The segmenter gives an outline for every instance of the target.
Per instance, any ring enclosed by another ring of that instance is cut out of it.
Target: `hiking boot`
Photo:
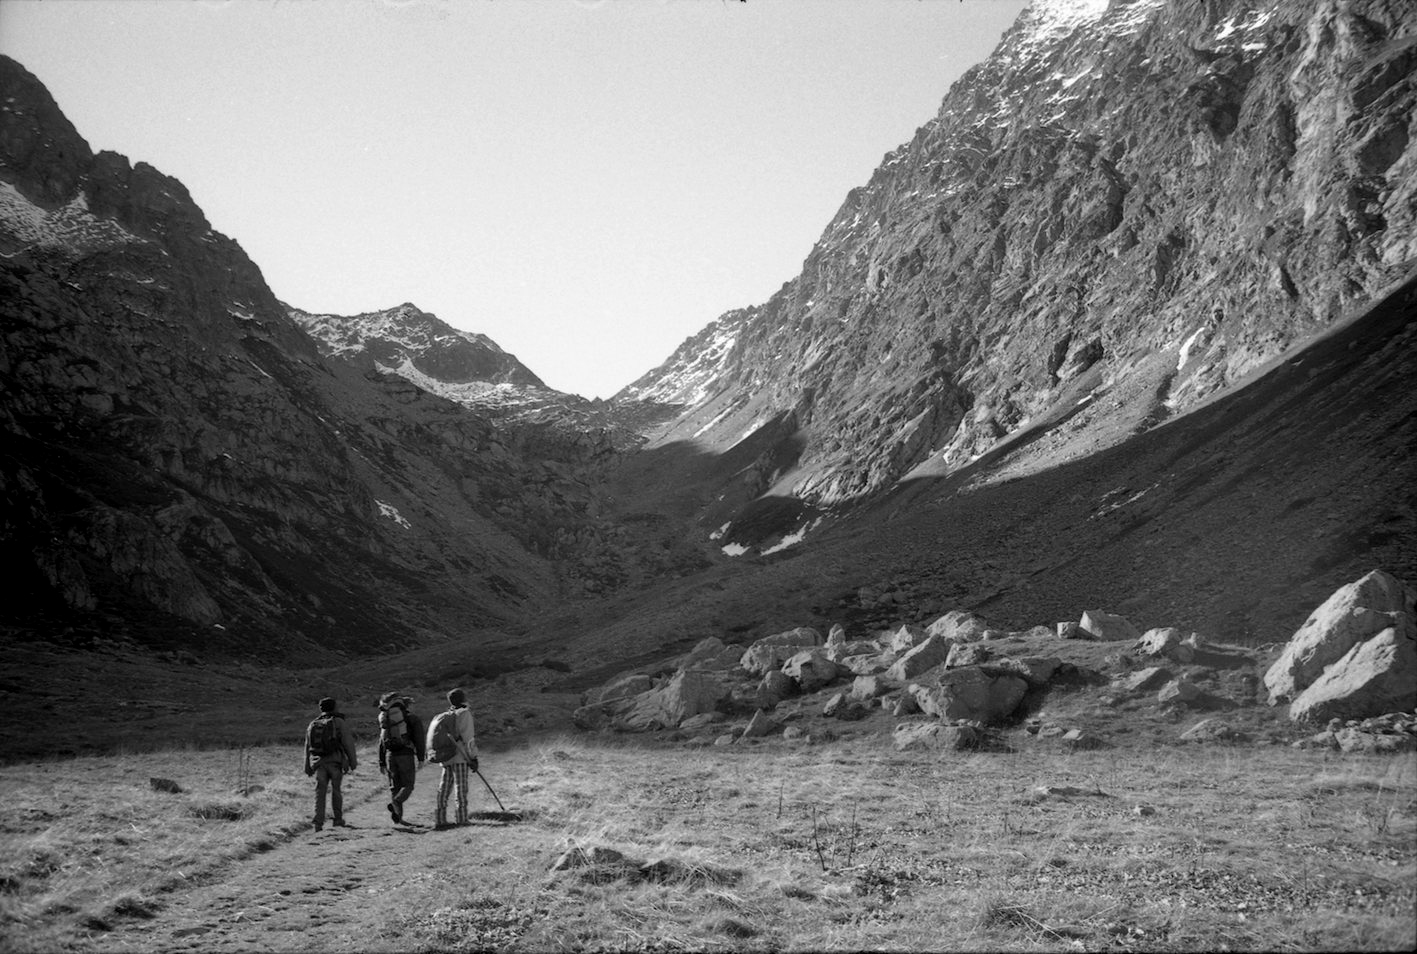
[[[315,822],[313,825],[313,830],[316,832],[320,832],[323,828],[323,824],[319,822]]]
[[[395,802],[391,802],[386,806],[394,823],[397,824],[402,823],[403,819],[402,814],[402,806]]]
[[[442,831],[454,829],[457,826],[451,823],[443,822],[434,825],[432,830],[438,831]]]
[[[342,819],[335,819],[332,823],[332,827],[353,827],[346,822]]]

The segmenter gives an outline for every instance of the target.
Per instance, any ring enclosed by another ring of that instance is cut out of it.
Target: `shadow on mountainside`
[[[579,631],[566,658],[599,671],[660,646],[669,654],[702,633],[738,643],[791,626],[842,623],[857,629],[926,620],[951,608],[972,608],[1010,629],[1077,618],[1085,608],[1103,608],[1126,614],[1141,628],[1174,624],[1229,642],[1258,643],[1287,639],[1308,612],[1338,586],[1377,566],[1408,580],[1417,579],[1417,469],[1412,462],[1417,433],[1417,279],[1409,278],[1380,302],[1263,370],[1238,389],[1110,449],[1024,477],[986,484],[989,467],[1011,459],[984,460],[946,477],[916,479],[795,547],[768,557],[744,557],[618,604],[597,604],[572,610]]]

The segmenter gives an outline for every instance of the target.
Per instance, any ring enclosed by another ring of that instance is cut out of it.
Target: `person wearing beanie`
[[[338,712],[336,700],[330,696],[319,701],[320,714],[309,724],[306,734],[305,759],[305,774],[316,778],[315,811],[313,821],[314,831],[321,831],[326,817],[326,792],[328,792],[334,827],[349,827],[343,819],[342,790],[342,777],[348,772],[353,772],[357,766],[356,745],[342,713]]]
[[[448,801],[455,788],[457,796],[456,825],[469,824],[468,801],[469,772],[477,772],[478,763],[473,714],[467,704],[466,693],[459,687],[448,692],[450,709],[435,719],[429,730],[428,748],[432,749],[434,728],[440,721],[451,720],[455,747],[454,755],[443,761],[435,815],[435,829],[442,830],[454,827],[448,823]]]
[[[378,753],[380,771],[388,779],[390,798],[387,807],[394,824],[403,823],[403,806],[415,787],[417,769],[425,760],[425,740],[422,722],[411,710],[411,699],[396,692],[387,692],[379,700],[379,716],[380,736]]]

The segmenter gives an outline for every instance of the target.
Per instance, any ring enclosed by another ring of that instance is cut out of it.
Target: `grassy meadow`
[[[0,769],[0,791],[7,806],[0,874],[0,950],[194,950],[263,949],[380,950],[1408,950],[1417,944],[1417,757],[1354,757],[1260,745],[952,754],[896,753],[884,739],[706,745],[583,736],[554,738],[485,754],[482,771],[520,821],[393,838],[372,753],[346,786],[346,814],[358,828],[317,834],[308,830],[312,787],[293,748],[161,752],[15,764]],[[338,867],[354,874],[322,896],[332,917],[310,925],[252,918],[249,908],[293,919],[303,902],[289,889],[314,868]],[[430,823],[437,771],[424,769],[407,814]],[[491,797],[474,776],[473,812],[496,811]],[[153,791],[152,775],[179,781],[183,794]]]

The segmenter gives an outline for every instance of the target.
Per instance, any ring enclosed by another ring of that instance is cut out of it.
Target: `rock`
[[[1079,626],[1077,622],[1073,621],[1061,622],[1056,624],[1056,636],[1060,639],[1069,639],[1090,638],[1090,634],[1083,634],[1079,632]]]
[[[745,651],[741,644],[726,645],[716,637],[708,637],[696,645],[693,650],[679,661],[677,668],[688,669],[701,669],[709,671],[724,671],[738,666]]]
[[[924,749],[934,751],[960,751],[977,747],[982,739],[982,732],[975,726],[964,724],[916,723],[903,723],[895,727],[892,737],[893,744],[896,750]]]
[[[872,656],[882,654],[882,646],[874,640],[858,640],[842,643],[828,644],[824,647],[828,657],[834,661],[840,661],[851,656],[862,655]]]
[[[835,717],[840,710],[848,703],[848,697],[846,692],[836,692],[825,704],[822,711],[823,716],[830,717]]]
[[[780,723],[768,716],[761,708],[754,715],[742,732],[741,738],[745,739],[763,737],[780,731],[782,727]]]
[[[856,675],[870,675],[885,672],[896,660],[895,653],[889,651],[881,653],[848,655],[837,660],[840,667],[849,671]]]
[[[551,866],[551,871],[563,871],[586,867],[622,867],[629,869],[636,867],[636,863],[617,850],[602,846],[593,846],[589,848],[573,847],[562,854]]]
[[[170,779],[158,777],[150,777],[150,787],[155,791],[173,794],[179,794],[184,791],[180,785],[175,781]]]
[[[697,714],[715,711],[730,695],[720,682],[710,674],[695,670],[680,670],[666,685],[633,698],[633,706],[615,722],[616,726],[631,731],[676,727],[686,718]]]
[[[875,675],[867,675],[865,676],[857,676],[853,681],[849,693],[851,699],[855,701],[868,701],[884,694],[889,688],[887,681]]]
[[[826,656],[824,652],[818,649],[800,651],[787,660],[782,667],[782,672],[795,682],[803,693],[810,693],[828,685],[836,679],[840,668]]]
[[[1389,628],[1395,629],[1399,635],[1412,636],[1417,625],[1414,621],[1413,594],[1401,581],[1381,570],[1373,570],[1358,580],[1339,588],[1313,612],[1289,641],[1279,659],[1270,668],[1263,679],[1272,705],[1293,700],[1323,674],[1328,666],[1344,657],[1352,648]]]
[[[1093,639],[1110,642],[1139,639],[1140,633],[1132,623],[1122,616],[1099,610],[1089,610],[1084,612],[1078,625],[1079,631],[1089,633]]]
[[[1017,657],[1000,657],[989,664],[989,669],[1016,674],[1023,678],[1031,688],[1038,688],[1047,684],[1059,670],[1062,664],[1058,657],[1036,656]]]
[[[830,629],[826,641],[826,646],[839,646],[844,645],[847,641],[845,628],[840,624],[833,624]]]
[[[905,624],[884,639],[885,648],[899,653],[903,653],[924,641],[928,634],[920,627],[909,624]]]
[[[739,665],[751,674],[762,675],[773,669],[780,668],[784,662],[805,648],[821,645],[821,636],[817,631],[808,627],[800,627],[758,639],[740,657]]]
[[[991,675],[976,666],[943,671],[936,684],[922,686],[912,685],[910,689],[922,711],[945,721],[968,720],[988,724],[997,722],[1012,714],[1027,691],[1027,683],[1020,677],[1010,674]]]
[[[782,735],[785,740],[792,741],[804,738],[806,734],[799,726],[788,726],[783,729]]]
[[[1127,692],[1134,692],[1150,690],[1163,685],[1171,679],[1172,675],[1170,670],[1165,667],[1153,666],[1127,675],[1121,678],[1116,682],[1117,688]]]
[[[755,696],[757,708],[771,709],[796,692],[797,687],[790,677],[780,670],[774,669],[765,674],[760,681],[757,687]]]
[[[926,635],[930,637],[939,636],[957,642],[972,642],[982,639],[986,631],[991,628],[984,618],[968,611],[956,610],[948,612],[935,620],[926,629]]]
[[[607,727],[613,718],[603,705],[582,706],[574,710],[572,714],[572,722],[578,728],[584,730],[593,730]]]
[[[1333,737],[1335,745],[1345,753],[1396,754],[1417,751],[1417,737],[1407,734],[1372,732],[1356,728],[1345,728],[1335,733],[1323,733]]]
[[[1417,708],[1417,637],[1410,631],[1404,635],[1395,627],[1382,631],[1371,639],[1354,646],[1340,659],[1333,663],[1293,701],[1290,707],[1290,719],[1297,722],[1321,722],[1331,718],[1356,719],[1393,711]]]
[[[680,723],[679,728],[686,730],[693,730],[705,727],[715,721],[723,717],[721,712],[707,712],[698,714],[685,719]]]
[[[830,718],[834,718],[844,721],[856,721],[866,717],[869,713],[868,707],[852,699],[844,692],[838,692],[827,702],[823,709],[823,715]]]
[[[1073,728],[1064,733],[1060,740],[1066,748],[1077,751],[1090,750],[1100,748],[1104,745],[1100,739],[1080,728]]]
[[[738,738],[734,733],[729,733],[718,736],[714,739],[713,746],[726,746],[734,744]]]
[[[1180,740],[1190,742],[1241,741],[1245,737],[1239,732],[1227,721],[1217,718],[1209,718],[1199,722],[1181,734]]]
[[[917,714],[921,711],[918,701],[913,693],[907,691],[899,694],[893,702],[890,711],[893,716],[902,717]]]
[[[949,637],[935,635],[929,637],[908,651],[893,663],[886,673],[887,678],[898,683],[903,683],[917,677],[927,671],[946,662],[954,643]]]
[[[1044,625],[1036,625],[1026,630],[1013,632],[1012,636],[1016,638],[1033,640],[1054,638],[1056,634],[1054,628]]]
[[[1183,677],[1179,677],[1170,681],[1158,692],[1157,701],[1161,705],[1174,704],[1199,709],[1223,708],[1229,705],[1229,701],[1206,692]]]
[[[993,653],[985,646],[975,643],[961,643],[951,647],[945,662],[946,668],[956,668],[964,666],[978,665],[988,661],[993,657]]]
[[[1139,656],[1146,657],[1161,656],[1182,664],[1191,662],[1194,657],[1196,642],[1186,642],[1187,634],[1179,628],[1152,628],[1143,634],[1131,648],[1131,652]],[[1194,641],[1195,634],[1189,634]]]

